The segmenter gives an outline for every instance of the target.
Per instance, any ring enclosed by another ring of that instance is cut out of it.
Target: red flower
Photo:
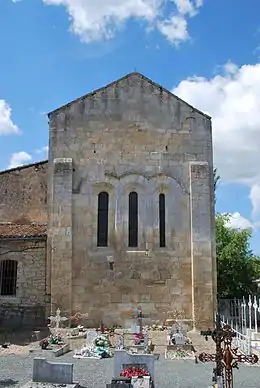
[[[129,378],[134,377],[149,376],[149,373],[145,369],[137,367],[131,367],[123,370],[120,374],[120,376],[126,377]]]

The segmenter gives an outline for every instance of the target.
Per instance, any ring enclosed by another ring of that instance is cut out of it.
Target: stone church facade
[[[88,326],[98,325],[101,319],[106,325],[123,324],[133,306],[141,305],[144,313],[151,320],[164,320],[168,311],[176,310],[181,311],[191,326],[200,329],[211,326],[215,309],[216,287],[216,270],[214,246],[214,208],[213,185],[212,136],[211,119],[139,73],[132,73],[115,82],[49,113],[49,160],[0,173],[0,315],[2,320],[11,315],[28,323],[47,316],[59,307],[65,316],[78,312],[89,313]]]

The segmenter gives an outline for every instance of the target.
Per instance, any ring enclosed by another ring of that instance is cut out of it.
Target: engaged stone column
[[[212,327],[214,318],[215,297],[213,289],[214,275],[213,261],[216,255],[212,255],[212,245],[213,240],[212,231],[212,198],[210,176],[211,172],[207,162],[192,162],[190,165],[190,200],[191,222],[191,244],[192,266],[192,308],[194,328],[201,330]]]
[[[53,182],[52,211],[51,250],[51,302],[52,312],[55,312],[59,307],[63,314],[71,314],[72,276],[72,158],[59,158],[54,160],[53,165]]]

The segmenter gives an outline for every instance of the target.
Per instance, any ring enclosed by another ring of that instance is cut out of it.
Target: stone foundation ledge
[[[62,386],[64,388],[78,388],[80,387],[79,383],[68,384],[64,384],[56,383],[58,384],[53,383],[35,382],[32,381],[27,383],[24,385],[20,387],[23,388],[53,388],[57,387],[57,388]]]

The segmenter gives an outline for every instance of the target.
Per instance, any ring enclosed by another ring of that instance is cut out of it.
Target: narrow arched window
[[[138,194],[135,192],[131,192],[129,195],[129,243],[129,247],[137,247],[138,245]]]
[[[109,198],[109,194],[106,192],[100,192],[98,196],[98,209],[97,230],[97,246],[104,247],[108,245],[108,216]]]
[[[164,194],[160,194],[159,197],[159,233],[160,243],[160,247],[165,247],[166,243],[165,236],[165,196]]]
[[[17,264],[18,264],[16,260],[4,260],[0,261],[0,295],[7,296],[15,296],[16,294],[17,278]]]

